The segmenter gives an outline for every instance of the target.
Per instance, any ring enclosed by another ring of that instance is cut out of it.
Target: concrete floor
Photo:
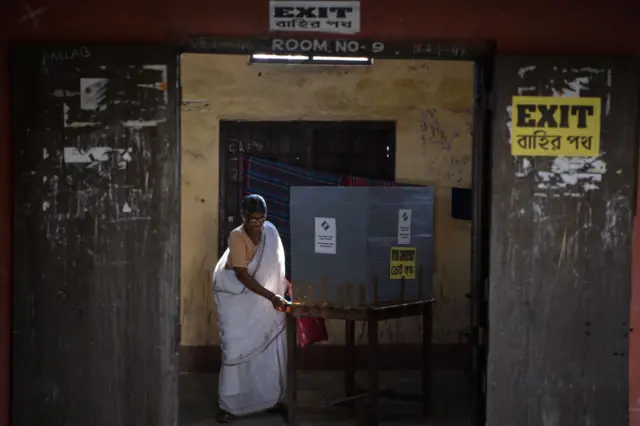
[[[434,416],[432,420],[424,421],[420,419],[420,406],[415,403],[380,399],[380,425],[407,426],[469,426],[468,388],[467,378],[462,372],[434,371],[433,383],[434,409]],[[328,407],[327,402],[341,397],[343,376],[340,372],[328,371],[319,372],[300,372],[298,376],[299,426],[344,426],[357,425],[366,407],[364,401],[357,404],[355,409]],[[217,424],[215,418],[217,395],[217,375],[182,375],[180,382],[180,426],[209,426]],[[394,372],[382,372],[380,376],[380,390],[387,389],[405,393],[419,393],[420,385],[420,372],[396,371]],[[285,426],[284,421],[279,416],[262,414],[239,420],[233,423],[241,426]],[[366,384],[366,377],[359,372],[356,383]]]

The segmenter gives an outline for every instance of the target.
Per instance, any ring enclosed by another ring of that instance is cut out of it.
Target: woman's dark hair
[[[242,211],[245,215],[249,214],[258,213],[267,214],[267,207],[266,202],[263,197],[257,194],[250,194],[243,199],[242,206]]]

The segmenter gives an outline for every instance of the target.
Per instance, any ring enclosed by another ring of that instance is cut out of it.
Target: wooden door
[[[177,104],[177,52],[169,48],[151,46],[129,47],[105,46],[24,46],[16,48],[11,56],[14,188],[13,258],[12,424],[16,426],[79,425],[106,426],[174,426],[177,421],[177,395],[179,328],[179,150]]]
[[[563,58],[556,57],[501,57],[496,61],[494,86],[496,93],[493,134],[493,154],[487,410],[487,426],[529,425],[562,426],[569,425],[626,425],[628,414],[628,349],[632,226],[636,192],[638,74],[632,62],[622,59]],[[515,95],[552,98],[523,100],[517,108],[512,107]],[[528,131],[538,131],[536,140],[521,137]],[[572,117],[565,123],[561,104]],[[511,153],[515,143],[522,149],[516,156]],[[534,148],[545,155],[532,156]],[[581,113],[588,119],[580,125]],[[599,149],[595,149],[596,137],[600,139]]]

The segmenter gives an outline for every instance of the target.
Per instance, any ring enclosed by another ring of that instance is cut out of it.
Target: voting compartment
[[[312,304],[327,303],[338,306],[366,306],[433,299],[434,207],[434,190],[430,187],[292,187],[290,196],[291,272],[294,300]]]

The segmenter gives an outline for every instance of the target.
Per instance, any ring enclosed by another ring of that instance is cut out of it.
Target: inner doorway
[[[227,233],[240,223],[239,210],[250,157],[320,172],[333,172],[421,185],[432,185],[437,188],[438,274],[449,277],[447,286],[440,285],[438,295],[446,320],[439,319],[437,362],[445,365],[454,384],[437,387],[446,400],[468,401],[468,377],[460,371],[467,367],[468,354],[470,270],[471,221],[452,216],[453,193],[460,189],[470,190],[472,182],[471,166],[473,145],[471,132],[475,119],[474,99],[476,68],[472,62],[412,60],[375,60],[371,66],[320,66],[269,64],[247,64],[246,55],[184,54],[181,63],[182,89],[183,192],[182,353],[207,353],[217,360],[217,316],[208,290],[211,268],[226,245]],[[396,378],[404,375],[408,387],[412,386],[411,369],[417,369],[418,356],[410,332],[417,326],[410,321],[399,321],[384,330],[381,358],[385,370],[406,370],[387,374]],[[330,342],[311,348],[303,354],[302,368],[317,369],[321,360],[323,369],[339,370],[344,363],[337,354],[344,338],[343,331],[330,328]],[[333,385],[322,381],[335,373],[309,374],[310,384],[330,393]],[[216,373],[220,363],[209,362],[204,369],[187,366],[186,371]],[[449,408],[465,424],[469,423],[468,408]],[[215,390],[215,374],[207,378],[209,397]],[[182,397],[181,405],[188,410],[190,402]],[[192,375],[183,382],[187,383],[199,375]],[[373,160],[361,162],[359,155]]]
[[[242,121],[220,120],[220,175],[219,198],[220,202],[219,235],[219,253],[225,251],[229,232],[241,224],[240,206],[246,191],[251,189],[247,184],[248,163],[251,157],[266,159],[285,165],[296,166],[305,169],[345,175],[352,175],[376,180],[391,181],[395,180],[396,123],[392,121]],[[288,211],[272,210],[269,216],[279,230],[285,250],[288,272],[290,267],[289,246]]]

